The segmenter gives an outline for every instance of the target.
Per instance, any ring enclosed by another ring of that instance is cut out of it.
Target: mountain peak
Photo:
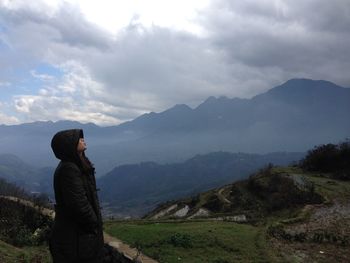
[[[323,80],[315,80],[304,78],[295,78],[287,81],[283,84],[277,87],[292,87],[297,88],[295,87],[309,88],[320,87],[318,88],[327,87],[341,87],[329,81]]]
[[[221,105],[227,104],[227,103],[232,101],[233,100],[225,96],[216,97],[214,96],[209,96],[204,102],[199,105],[198,105],[196,109],[200,109],[209,107],[218,105],[222,104]]]
[[[300,100],[307,100],[315,96],[320,97],[335,96],[335,94],[342,94],[344,91],[347,92],[347,89],[337,85],[329,81],[321,80],[315,80],[303,78],[294,78],[296,79],[291,79],[282,84],[271,89],[264,93],[258,95],[253,98],[253,100],[265,99],[269,98],[282,99],[286,99],[289,101],[293,99]]]
[[[189,106],[185,104],[177,104],[171,108],[169,108],[169,109],[162,112],[161,111],[161,115],[163,113],[171,113],[169,112],[175,113],[173,112],[178,113],[185,113],[193,110]]]
[[[224,101],[231,100],[228,97],[224,96],[217,97],[213,96],[211,96],[207,98],[202,104],[209,104],[218,102],[222,102]]]
[[[176,104],[176,105],[171,108],[171,109],[182,110],[190,110],[188,109],[192,110],[191,109],[188,105],[184,104]]]

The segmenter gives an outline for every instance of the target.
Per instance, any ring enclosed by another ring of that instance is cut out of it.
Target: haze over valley
[[[53,135],[60,130],[74,128],[83,128],[88,146],[87,154],[95,164],[102,191],[101,196],[114,212],[124,216],[131,215],[139,216],[160,202],[184,195],[189,195],[248,176],[251,172],[268,164],[283,165],[299,161],[308,149],[323,143],[336,143],[348,137],[350,129],[348,114],[350,110],[350,89],[338,86],[330,82],[305,79],[293,79],[264,93],[249,99],[218,97],[210,97],[195,108],[180,104],[159,113],[152,112],[116,126],[101,127],[94,124],[84,124],[69,121],[49,122],[38,122],[16,125],[1,125],[0,176],[15,182],[34,192],[46,192],[52,195],[52,174],[57,163],[51,151],[50,142]],[[178,177],[185,178],[181,186],[173,183],[178,182]],[[163,185],[157,194],[154,186],[158,184]],[[203,166],[199,168],[194,160],[199,159]],[[211,170],[210,160],[215,162],[215,169]],[[200,185],[192,184],[198,181],[203,181]],[[114,204],[119,203],[118,208]]]

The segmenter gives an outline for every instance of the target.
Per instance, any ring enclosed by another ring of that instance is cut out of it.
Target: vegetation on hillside
[[[317,146],[313,149],[309,151],[305,158],[301,160],[300,165],[304,170],[315,172],[329,173],[329,176],[336,179],[350,180],[350,140],[347,140],[338,144],[326,144]]]
[[[25,199],[30,199],[31,197],[31,195],[21,187],[17,186],[16,184],[10,183],[6,180],[4,178],[0,178],[0,195],[7,196],[12,196]]]
[[[50,254],[47,246],[27,246],[19,248],[9,244],[0,240],[0,262],[3,263],[50,263],[52,262]]]
[[[193,197],[162,204],[152,212],[145,216],[145,218],[151,218],[175,205],[177,209],[171,209],[160,218],[172,218],[176,217],[176,212],[183,207],[188,207],[188,213],[182,217],[189,218],[194,217],[200,209],[205,209],[209,214],[204,217],[232,216],[244,214],[248,221],[255,221],[264,217],[271,213],[284,209],[291,209],[300,207],[307,204],[311,204],[322,203],[324,199],[320,194],[316,192],[314,183],[306,176],[302,172],[299,168],[293,167],[286,169],[275,167],[270,164],[249,177],[248,179],[242,180],[226,186],[201,193]]]
[[[0,239],[8,243],[16,246],[35,245],[39,245],[43,244],[47,242],[51,227],[52,223],[52,219],[48,216],[42,214],[36,208],[25,205],[19,202],[15,202],[11,200],[4,198],[0,198],[0,219],[1,217],[0,226]]]
[[[33,196],[21,188],[0,178],[0,239],[15,246],[41,245],[47,243],[48,237],[52,223],[52,219],[48,215],[44,215],[40,210],[49,205],[46,198],[43,196]],[[31,206],[20,201],[22,200],[28,202]]]
[[[44,193],[36,194],[31,194],[22,187],[19,186],[13,183],[9,182],[5,179],[4,178],[0,178],[0,196],[10,196],[28,200],[34,203],[34,205],[51,208],[51,204],[49,203],[49,199],[48,195]]]

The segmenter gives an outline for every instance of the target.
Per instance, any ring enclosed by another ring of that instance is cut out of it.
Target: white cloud
[[[8,106],[0,101],[0,125],[2,124],[11,125],[20,123],[19,119],[14,116],[11,116],[5,113],[5,110],[7,107]]]
[[[91,101],[87,101],[83,103],[75,100],[71,97],[62,97],[64,96],[57,97],[42,95],[31,96],[27,95],[23,95],[15,98],[15,105],[16,109],[19,113],[23,113],[26,117],[25,121],[28,122],[41,120],[42,121],[53,120],[51,121],[63,120],[73,120],[85,123],[92,122],[102,126],[106,125],[117,124],[121,122],[114,116],[115,112],[111,112],[111,109],[107,106],[98,102]],[[99,104],[99,108],[95,107]]]
[[[64,119],[67,120],[75,120],[85,123],[92,122],[103,126],[117,124],[129,119],[129,115],[137,116],[145,112],[137,109],[132,109],[115,106],[111,104],[99,100],[103,91],[103,85],[95,81],[87,74],[86,69],[76,62],[70,61],[60,66],[66,72],[60,80],[56,81],[54,86],[48,86],[39,90],[36,95],[18,95],[14,97],[14,105],[17,112],[23,116],[23,121],[28,122],[40,120],[42,121],[49,120],[55,121]]]
[[[67,1],[78,6],[88,21],[98,25],[113,34],[117,34],[121,30],[129,25],[131,21],[139,23],[146,27],[159,26],[200,34],[202,30],[199,25],[195,23],[195,19],[197,12],[207,6],[209,1],[207,0],[183,0],[173,1],[159,0],[137,1],[117,1],[101,0],[97,1],[75,0],[71,0]]]
[[[0,113],[0,122],[1,124],[10,125],[18,124],[20,123],[19,119],[13,116],[9,116],[1,112]]]
[[[41,74],[36,72],[36,70],[31,70],[30,72],[33,77],[45,82],[50,82],[55,80],[55,77],[51,75],[45,74]]]

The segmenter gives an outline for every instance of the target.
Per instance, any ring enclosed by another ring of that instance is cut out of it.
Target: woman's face
[[[84,152],[87,148],[86,144],[84,140],[84,138],[80,138],[78,143],[77,148],[78,153],[80,153]]]

